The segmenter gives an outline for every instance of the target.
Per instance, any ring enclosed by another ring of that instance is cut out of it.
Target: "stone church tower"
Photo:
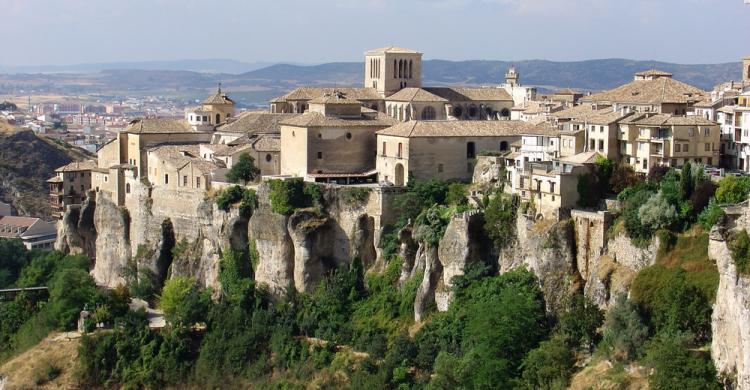
[[[383,99],[404,88],[409,87],[414,87],[421,88],[422,84],[421,75],[422,71],[422,67],[421,63],[422,53],[413,50],[392,46],[372,50],[365,52],[365,68],[364,87],[375,88]]]
[[[750,56],[746,56],[743,60],[743,72],[742,70],[743,79],[742,77],[743,82],[750,83]]]

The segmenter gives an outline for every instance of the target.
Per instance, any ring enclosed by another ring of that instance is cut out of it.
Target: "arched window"
[[[403,60],[399,60],[399,72],[398,76],[399,78],[403,78],[403,71],[404,67]]]
[[[126,183],[125,190],[126,188],[126,193],[128,193],[129,194],[131,190],[130,184],[128,183]]]
[[[272,155],[270,154],[266,154],[265,159],[267,162],[271,162],[272,158]]]
[[[387,107],[387,115],[391,117],[393,117],[393,112],[392,107],[393,106],[389,105]]]
[[[476,157],[475,144],[474,142],[468,142],[467,145],[467,153],[466,151],[467,158],[472,159]]]
[[[434,120],[436,117],[436,113],[433,107],[429,106],[427,106],[422,110],[421,117],[422,120]]]
[[[508,142],[506,141],[501,141],[500,146],[500,151],[507,151],[508,149]]]
[[[457,118],[461,118],[463,113],[463,109],[459,106],[457,106],[452,109],[452,116]]]
[[[478,112],[477,108],[474,104],[470,105],[468,111],[468,115],[472,118],[476,117]]]
[[[394,59],[393,66],[394,79],[398,77],[398,66],[397,61],[398,60]]]
[[[507,108],[503,108],[501,111],[501,116],[505,117],[509,117],[510,115],[510,110]]]
[[[216,123],[214,124],[219,124],[220,120],[220,114],[217,113],[216,116]]]
[[[408,71],[408,77],[410,80],[413,76],[412,75],[412,60],[409,60]]]
[[[403,147],[402,143],[399,142],[398,144],[397,157],[400,158],[402,157],[402,147]]]
[[[382,143],[382,156],[386,156],[386,143],[384,140]]]

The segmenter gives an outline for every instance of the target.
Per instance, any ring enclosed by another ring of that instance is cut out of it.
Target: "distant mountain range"
[[[299,86],[362,86],[364,69],[362,62],[339,62],[314,65],[247,63],[220,60],[195,60],[90,64],[54,67],[24,68],[24,72],[13,72],[0,66],[0,95],[18,93],[22,90],[66,94],[104,94],[129,95],[134,93],[155,94],[167,94],[174,93],[191,98],[201,98],[219,82],[242,104],[252,105],[266,102],[268,98],[280,95]],[[559,62],[542,60],[506,61],[471,60],[465,61],[427,60],[423,62],[423,82],[424,86],[447,85],[495,85],[503,82],[505,73],[510,66],[515,66],[521,76],[521,84],[537,86],[547,90],[567,87],[594,91],[612,88],[632,80],[634,72],[655,68],[673,73],[675,79],[709,90],[721,82],[741,79],[741,66],[739,62],[716,64],[687,65],[653,61],[642,61],[623,59],[600,59],[572,62]]]

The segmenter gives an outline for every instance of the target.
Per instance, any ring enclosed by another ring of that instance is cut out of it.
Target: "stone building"
[[[673,79],[672,74],[656,70],[650,70],[636,73],[633,81],[610,90],[582,97],[579,102],[597,105],[605,105],[612,106],[613,110],[623,113],[632,112],[642,112],[681,115],[685,115],[693,111],[693,105],[704,99],[707,93],[697,88]]]
[[[411,87],[421,88],[422,83],[422,53],[409,49],[393,46],[389,46],[381,48],[370,50],[365,53],[365,68],[364,87],[375,89],[382,99],[389,96],[404,88]]]
[[[400,121],[419,120],[487,120],[510,119],[513,99],[505,89],[493,87],[479,88],[455,87],[427,87],[423,88],[404,88],[385,99],[386,113],[390,116]]]
[[[353,182],[374,182],[376,177],[375,164],[376,137],[375,132],[395,124],[394,120],[379,112],[362,107],[360,101],[347,97],[343,92],[335,92],[309,100],[309,108],[304,114],[280,122],[281,126],[280,148],[281,154],[280,175],[301,177],[308,181],[331,182],[346,184]]]
[[[185,116],[186,121],[197,130],[206,131],[227,122],[234,114],[235,102],[221,91],[220,83],[217,92],[203,101],[200,107],[195,108],[186,111]]]
[[[149,183],[169,190],[188,189],[196,189],[207,190],[211,189],[212,175],[219,167],[215,164],[202,158],[199,153],[199,145],[165,145],[152,148],[148,150],[149,169],[147,177]],[[130,184],[126,182],[126,194],[130,193]]]
[[[0,238],[13,239],[20,239],[28,250],[41,250],[45,251],[52,250],[57,237],[57,232],[55,223],[42,220],[38,218],[15,216],[0,216]]]
[[[619,136],[621,161],[632,166],[638,172],[647,173],[650,168],[655,165],[662,165],[672,167],[681,167],[687,161],[700,163],[710,166],[719,165],[720,130],[718,124],[699,116],[679,116],[664,114],[649,115],[644,113],[627,117],[619,122],[620,132]]]
[[[50,193],[50,201],[52,209],[52,216],[56,218],[60,218],[68,205],[80,204],[85,198],[87,193],[92,187],[92,171],[96,166],[96,162],[89,160],[90,161],[74,162],[58,168],[55,171],[56,175],[47,181]]]
[[[526,122],[506,120],[508,121],[411,121],[402,123],[377,132],[377,160],[376,164],[379,181],[390,183],[400,186],[408,184],[410,177],[422,179],[435,178],[446,180],[471,180],[474,164],[477,157],[482,151],[495,151],[510,152],[511,144],[520,142],[523,135],[532,136],[550,135],[551,127],[542,128]]]

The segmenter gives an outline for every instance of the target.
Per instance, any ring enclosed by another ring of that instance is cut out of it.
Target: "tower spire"
[[[218,93],[221,94],[221,82],[219,82],[218,85]]]

